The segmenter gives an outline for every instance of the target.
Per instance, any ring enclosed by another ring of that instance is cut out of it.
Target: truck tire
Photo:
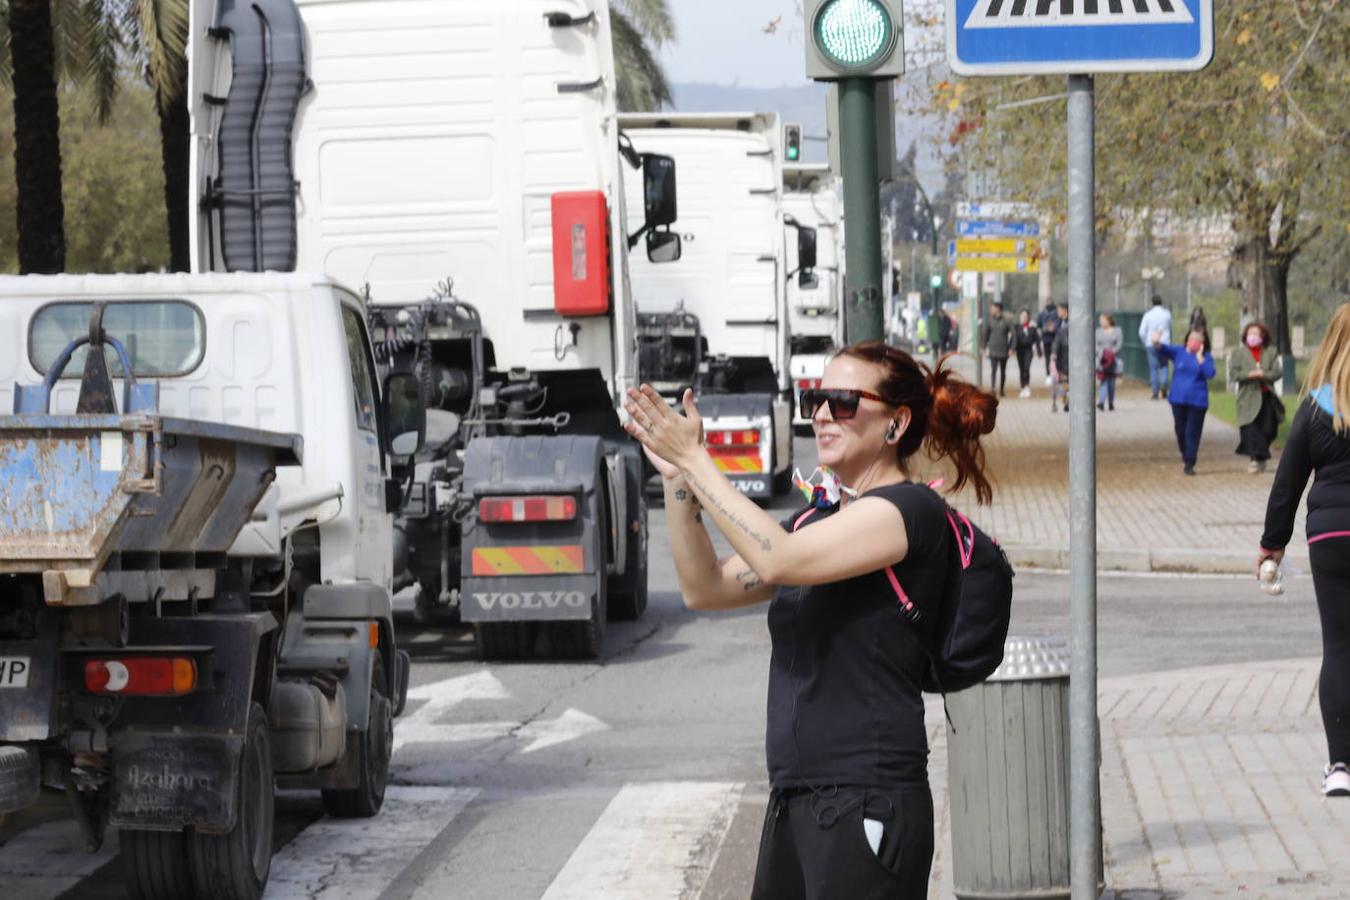
[[[234,829],[222,835],[193,832],[188,835],[189,864],[197,900],[259,900],[266,886],[270,870],[274,816],[274,782],[267,717],[263,705],[254,702],[249,712],[238,784],[238,812]]]
[[[498,623],[480,623],[475,626],[475,639],[480,656],[486,660],[510,660],[527,658],[533,654],[535,631],[535,622],[500,622]]]
[[[183,831],[168,832],[124,829],[119,832],[119,852],[127,894],[134,900],[172,900],[192,896],[194,891],[189,862],[187,838]]]
[[[636,478],[630,467],[624,466],[627,480],[627,493],[631,503],[636,504],[636,517],[641,525],[638,534],[630,534],[626,553],[625,574],[612,579],[608,589],[607,606],[608,619],[616,621],[636,621],[643,615],[648,603],[648,539],[647,504],[640,473]],[[630,516],[626,514],[620,518],[620,522],[629,522]]]
[[[597,598],[592,604],[592,610],[590,618],[584,621],[569,621],[549,623],[549,640],[553,658],[565,659],[592,660],[599,658],[603,650],[606,616],[601,602],[603,598]]]
[[[382,806],[386,790],[393,742],[393,703],[389,696],[383,660],[377,655],[371,678],[368,725],[358,748],[357,766],[359,780],[356,787],[348,789],[325,789],[321,791],[325,811],[331,816],[345,818],[368,818],[377,815]]]
[[[0,816],[27,808],[38,800],[40,789],[40,758],[36,751],[24,747],[9,745],[0,747]]]

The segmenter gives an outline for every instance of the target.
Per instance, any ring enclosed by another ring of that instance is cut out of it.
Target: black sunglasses
[[[812,420],[821,406],[828,403],[832,418],[839,420],[851,419],[856,415],[861,399],[865,398],[884,403],[885,399],[876,393],[854,389],[817,389],[802,390],[799,401],[801,417],[805,419]]]

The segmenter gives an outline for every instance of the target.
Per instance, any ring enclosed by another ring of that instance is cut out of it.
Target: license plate
[[[31,669],[31,657],[6,657],[0,656],[0,689],[9,688],[26,688],[28,684],[29,673]]]

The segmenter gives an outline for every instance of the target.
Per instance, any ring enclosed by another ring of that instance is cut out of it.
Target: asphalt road
[[[745,897],[753,867],[766,791],[762,744],[768,649],[763,607],[733,614],[696,614],[685,609],[678,596],[661,509],[652,512],[651,605],[643,621],[611,625],[602,662],[487,664],[476,661],[468,631],[400,623],[400,640],[414,652],[414,698],[397,731],[395,800],[377,820],[327,833],[315,798],[288,795],[280,801],[279,860],[271,897],[581,898],[616,876],[605,867],[625,853],[651,851],[667,861],[689,890],[676,896]],[[1284,599],[1270,600],[1248,579],[1164,576],[1103,576],[1099,584],[1100,665],[1103,677],[1222,663],[1317,655],[1320,646],[1310,578],[1294,578]],[[122,897],[113,845],[91,862],[74,851],[57,801],[0,833],[0,876],[8,898]],[[1013,631],[1020,634],[1067,634],[1068,583],[1064,574],[1021,572],[1016,579]],[[655,791],[700,821],[670,821],[643,816]],[[616,896],[644,897],[662,886],[659,872],[631,881]]]

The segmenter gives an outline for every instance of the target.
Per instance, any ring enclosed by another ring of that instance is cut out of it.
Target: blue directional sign
[[[957,222],[957,234],[961,237],[1005,237],[1028,238],[1039,237],[1040,231],[1038,222],[1022,222],[979,220],[962,220]]]
[[[1193,71],[1207,66],[1213,55],[1213,0],[946,0],[947,54],[951,69],[962,75],[1079,74],[1119,72]]]
[[[947,258],[949,266],[953,266],[956,264],[957,256],[957,242],[954,240],[949,240],[947,248]]]

